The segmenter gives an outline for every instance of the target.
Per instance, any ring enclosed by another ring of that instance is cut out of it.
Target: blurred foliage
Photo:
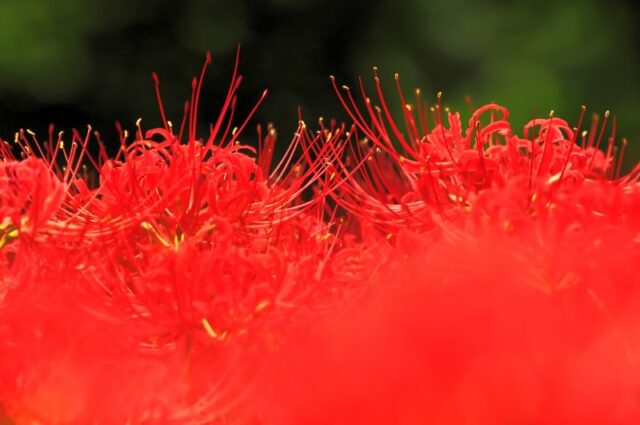
[[[146,127],[160,125],[150,72],[155,70],[160,75],[162,92],[169,115],[176,123],[181,119],[183,102],[189,95],[191,77],[198,74],[206,51],[211,50],[214,60],[205,84],[200,116],[213,120],[227,87],[237,44],[242,44],[241,71],[246,77],[239,112],[247,112],[265,86],[271,93],[254,121],[274,121],[285,140],[297,123],[297,108],[300,104],[307,122],[319,116],[345,119],[326,77],[334,73],[340,82],[355,85],[360,74],[368,84],[372,65],[378,66],[389,90],[388,99],[394,98],[393,73],[399,72],[407,94],[417,85],[432,99],[440,89],[450,107],[465,110],[464,95],[470,95],[475,105],[492,100],[508,106],[519,126],[533,115],[546,116],[551,108],[574,124],[583,103],[596,113],[609,109],[618,117],[618,134],[630,138],[634,158],[640,153],[640,133],[639,30],[640,12],[630,0],[597,1],[593,0],[520,2],[503,0],[381,0],[377,1],[263,0],[185,0],[180,2],[165,0],[3,0],[0,4],[0,134],[8,139],[18,127],[27,127],[43,133],[50,121],[64,128],[93,124],[107,140],[115,138],[113,123],[118,118],[129,129],[140,115]]]

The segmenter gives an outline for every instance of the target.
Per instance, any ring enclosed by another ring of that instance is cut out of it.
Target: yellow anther
[[[0,250],[8,243],[15,239],[19,236],[19,230],[12,226],[11,222],[6,218],[0,225],[0,232],[4,231],[8,229],[5,233],[0,233]]]
[[[219,334],[215,331],[209,322],[205,317],[201,321],[203,327],[209,336],[214,339],[218,339],[219,338]]]
[[[174,249],[177,251],[179,249],[180,243],[184,241],[184,234],[179,234],[181,235],[175,234],[173,240],[174,245]]]
[[[266,300],[262,300],[255,308],[255,312],[257,313],[261,313],[262,312],[270,306],[270,301]]]
[[[2,231],[9,227],[12,223],[12,222],[9,217],[5,217],[1,223],[0,221],[0,231]]]
[[[158,242],[166,248],[171,248],[172,246],[158,231],[153,225],[146,221],[144,221],[140,223],[140,225],[143,229],[148,231],[150,233],[156,238]]]

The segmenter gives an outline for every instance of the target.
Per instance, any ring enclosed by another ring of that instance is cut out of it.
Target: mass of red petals
[[[608,112],[583,131],[585,108],[575,127],[554,115],[529,121],[521,132],[512,128],[507,108],[492,103],[473,110],[468,122],[438,102],[430,108],[419,95],[409,103],[395,78],[402,111],[394,117],[385,100],[377,72],[374,78],[376,97],[370,99],[362,82],[357,97],[346,87],[333,87],[354,125],[320,124],[313,132],[302,120],[280,161],[272,166],[276,140],[275,128],[259,129],[257,149],[240,141],[249,118],[235,123],[236,93],[241,81],[236,65],[228,93],[206,139],[197,136],[197,113],[203,76],[193,81],[193,93],[179,130],[166,118],[160,97],[159,80],[154,74],[163,127],[144,131],[140,120],[133,136],[122,130],[118,153],[110,158],[99,136],[49,132],[48,142],[41,144],[30,130],[0,145],[0,423],[21,424],[381,424],[640,424],[640,275],[633,269],[640,259],[640,166],[623,176],[620,171],[626,141],[618,142]]]

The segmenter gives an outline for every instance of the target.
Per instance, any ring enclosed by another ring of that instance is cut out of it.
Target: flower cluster
[[[614,131],[604,140],[609,114],[583,133],[584,108],[576,129],[553,115],[527,123],[521,135],[511,128],[507,108],[492,103],[474,110],[467,125],[439,101],[429,108],[418,93],[414,104],[408,103],[396,77],[403,126],[391,114],[375,74],[377,101],[370,99],[361,83],[362,103],[346,88],[333,87],[354,125],[323,124],[313,132],[301,121],[280,162],[271,166],[277,135],[272,125],[259,134],[257,148],[241,143],[250,116],[234,128],[235,97],[240,84],[237,63],[221,112],[205,139],[195,134],[202,77],[193,80],[193,92],[178,132],[163,113],[158,77],[154,75],[163,127],[144,131],[140,120],[133,136],[122,130],[118,154],[109,158],[102,142],[74,131],[70,142],[50,129],[48,143],[39,143],[32,131],[17,132],[14,144],[0,144],[0,406],[14,423],[65,424],[245,424],[551,423],[632,423],[639,419],[640,277],[628,270],[640,257],[640,166],[624,177]]]

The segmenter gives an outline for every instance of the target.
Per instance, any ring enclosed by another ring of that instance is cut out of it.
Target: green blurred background
[[[395,71],[400,73],[406,93],[418,85],[431,100],[437,91],[444,91],[446,104],[466,111],[464,96],[470,94],[475,104],[494,100],[509,107],[517,129],[536,112],[541,117],[551,109],[575,124],[582,104],[597,113],[609,109],[618,117],[618,134],[631,140],[629,163],[640,155],[639,9],[630,0],[599,0],[518,2],[503,0],[380,0],[376,1],[264,0],[153,0],[0,0],[0,136],[11,139],[15,130],[27,127],[44,135],[49,122],[62,129],[83,128],[90,122],[107,140],[115,141],[114,120],[120,120],[126,128],[134,128],[135,119],[142,117],[145,128],[160,125],[150,73],[157,70],[170,120],[180,122],[184,100],[189,96],[191,77],[199,73],[207,49],[213,53],[213,63],[205,83],[200,112],[202,122],[214,120],[229,79],[237,44],[242,44],[241,72],[245,76],[239,110],[247,112],[265,87],[271,92],[253,123],[274,122],[282,139],[287,139],[297,123],[297,106],[301,105],[307,122],[315,121],[317,116],[345,119],[326,76],[334,73],[340,82],[354,86],[359,74],[370,82],[371,66],[376,64],[391,89]]]

